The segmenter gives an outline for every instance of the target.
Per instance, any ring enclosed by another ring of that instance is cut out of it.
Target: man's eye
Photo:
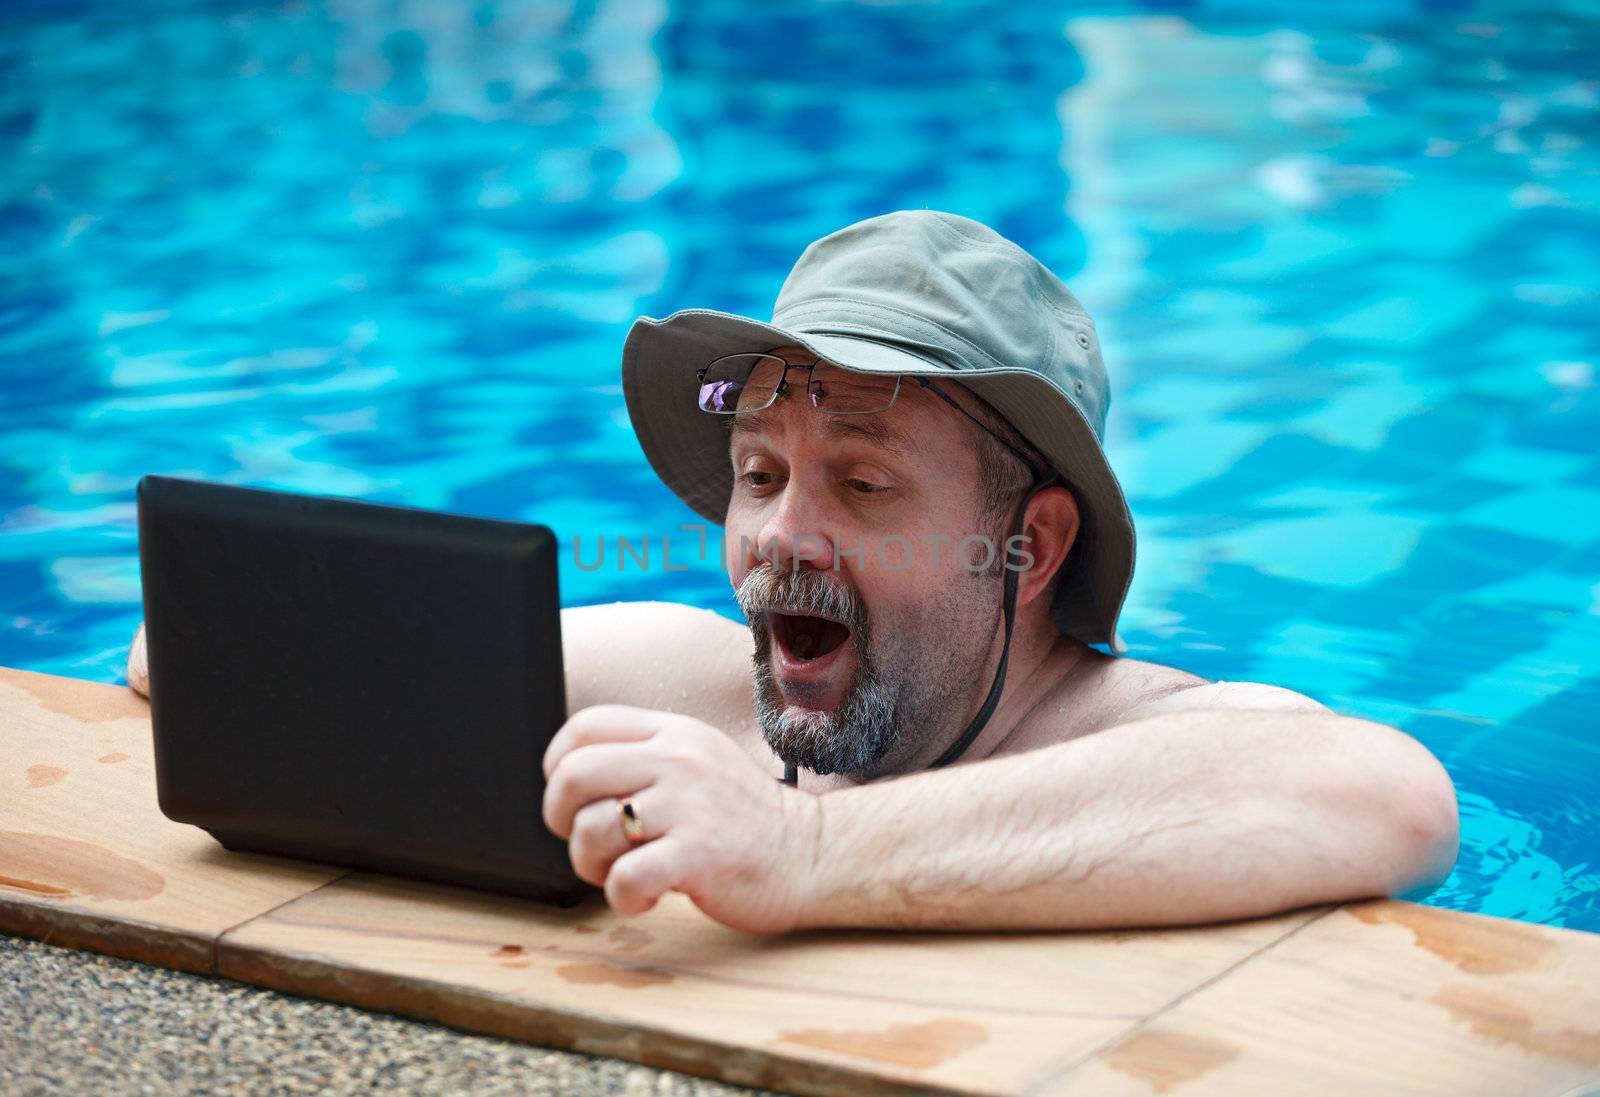
[[[741,479],[749,486],[755,488],[768,486],[777,478],[775,474],[759,470],[749,470],[741,474]]]
[[[868,495],[888,490],[885,486],[857,478],[853,478],[847,481],[852,490],[859,494]]]

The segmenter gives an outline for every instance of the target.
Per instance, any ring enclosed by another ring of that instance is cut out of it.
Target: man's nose
[[[746,548],[747,565],[753,566],[760,560],[766,560],[775,568],[787,571],[809,566],[823,571],[834,567],[837,542],[825,503],[803,485],[798,486],[791,480],[759,526],[756,545]]]

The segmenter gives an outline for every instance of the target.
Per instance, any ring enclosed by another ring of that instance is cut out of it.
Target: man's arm
[[[565,609],[560,616],[568,714],[596,704],[620,704],[690,715],[728,732],[751,724],[755,716],[751,679],[753,641],[750,629],[712,611],[671,602],[621,602]]]
[[[750,683],[752,641],[749,629],[711,611],[668,602],[621,602],[565,609],[561,612],[564,675],[569,713],[597,703],[627,704],[690,715],[724,729],[736,729],[752,720],[753,700]],[[131,643],[126,675],[129,686],[148,697],[149,683],[143,623]]]
[[[1031,751],[826,793],[818,798],[822,828],[810,902],[799,924],[987,929],[1124,927],[1198,923],[1269,914],[1322,902],[1396,894],[1444,879],[1457,854],[1457,815],[1453,785],[1440,764],[1415,739],[1384,725],[1334,714],[1313,703],[1289,705],[1290,692],[1259,686],[1260,708],[1184,708],[1181,692],[1126,714],[1130,719],[1084,737]],[[1222,684],[1233,688],[1229,704],[1251,703],[1250,683],[1225,683],[1181,691],[1216,701]]]

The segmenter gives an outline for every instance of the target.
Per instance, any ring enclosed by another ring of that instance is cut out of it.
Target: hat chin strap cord
[[[956,760],[980,733],[991,717],[1002,695],[1009,657],[1009,648],[1013,634],[1018,576],[1021,570],[1020,555],[1010,544],[1023,533],[1028,505],[1041,490],[1058,482],[1054,475],[1034,483],[1020,504],[1012,533],[1006,544],[1008,566],[1015,558],[1017,566],[1006,568],[1003,603],[1004,639],[1000,658],[991,687],[982,706],[959,738],[937,759],[929,765],[929,769],[940,768]],[[797,788],[798,772],[796,764],[788,761],[781,783]]]

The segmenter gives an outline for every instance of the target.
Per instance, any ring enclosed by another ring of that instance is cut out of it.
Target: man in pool
[[[1092,321],[1065,286],[1022,249],[967,218],[919,210],[869,219],[814,242],[788,276],[770,324],[701,309],[636,323],[624,347],[623,384],[634,427],[655,470],[695,511],[725,526],[725,563],[747,625],[692,607],[648,602],[568,609],[562,617],[571,717],[547,749],[543,819],[568,842],[574,868],[624,914],[648,911],[666,891],[681,891],[713,919],[755,933],[828,925],[997,929],[1150,926],[1238,919],[1324,902],[1403,893],[1444,879],[1457,854],[1457,808],[1449,775],[1420,744],[1392,727],[1335,713],[1311,698],[1267,683],[1212,682],[1178,669],[1098,651],[1124,651],[1115,627],[1135,562],[1132,518],[1101,447],[1108,386]],[[141,634],[130,657],[129,682],[144,690]]]

